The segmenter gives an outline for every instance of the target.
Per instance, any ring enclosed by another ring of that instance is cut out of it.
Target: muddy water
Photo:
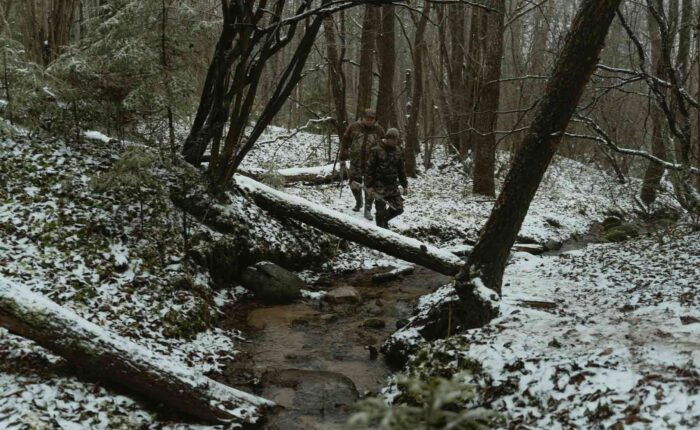
[[[358,273],[334,279],[329,286],[322,287],[326,291],[349,286],[355,288],[359,294],[359,300],[333,304],[326,301],[308,301],[282,306],[267,307],[254,303],[249,303],[230,312],[231,317],[222,326],[242,329],[248,341],[239,345],[241,352],[236,360],[225,372],[225,382],[274,400],[285,408],[279,413],[271,417],[267,428],[335,428],[347,419],[350,407],[358,397],[377,392],[391,372],[381,358],[374,355],[383,340],[396,330],[397,321],[409,317],[419,297],[449,282],[450,278],[422,268],[416,268],[415,272],[403,279],[381,284],[373,284],[370,277],[378,271]]]

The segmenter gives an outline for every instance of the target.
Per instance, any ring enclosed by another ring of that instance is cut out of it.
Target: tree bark
[[[375,226],[366,222],[308,201],[302,198],[285,194],[238,174],[235,178],[236,183],[253,198],[257,205],[277,216],[292,218],[344,239],[360,244],[406,261],[411,262],[447,275],[455,275],[462,266],[462,260],[453,254],[421,242]]]
[[[372,107],[372,92],[374,75],[373,74],[375,42],[377,38],[377,31],[379,24],[380,9],[376,6],[370,5],[366,5],[364,14],[360,44],[360,55],[358,93],[356,111],[356,120],[362,116],[364,110]]]
[[[500,81],[503,47],[505,0],[495,0],[491,6],[499,11],[487,13],[487,35],[484,47],[484,57],[485,66],[479,99],[473,122],[476,133],[474,137],[474,162],[473,193],[491,196],[495,196],[495,184],[494,177],[495,165],[496,137],[497,113],[500,97]]]
[[[413,45],[413,63],[414,67],[408,120],[406,126],[405,169],[408,176],[415,177],[417,172],[416,165],[416,154],[419,148],[418,135],[418,121],[423,95],[423,59],[425,51],[425,31],[427,24],[427,20],[430,8],[430,4],[425,1],[422,13],[417,25]]]
[[[255,423],[264,409],[273,407],[275,403],[216,382],[161,354],[153,352],[130,340],[109,332],[39,294],[31,292],[25,287],[0,278],[0,324],[11,332],[34,341],[95,376],[163,403],[174,409],[209,422],[221,422]]]
[[[652,126],[651,143],[651,152],[653,156],[663,160],[667,160],[666,136],[665,119],[663,113],[659,107],[652,102],[649,107]],[[658,23],[648,8],[647,10],[647,22],[649,35],[651,42],[651,61],[654,73],[656,77],[663,80],[667,80],[666,68],[663,63],[660,30]],[[652,204],[657,198],[657,192],[665,169],[657,163],[649,162],[646,168],[640,193],[640,197],[643,202],[648,205]],[[661,0],[651,0],[656,2],[657,7],[661,7]]]
[[[324,34],[326,42],[326,49],[328,60],[330,87],[336,115],[336,131],[340,139],[348,125],[347,109],[346,108],[345,79],[342,67],[342,63],[337,46],[338,45],[335,28],[335,23],[332,16],[327,16],[323,22]]]
[[[495,316],[483,299],[483,286],[500,294],[503,274],[508,255],[534,196],[550,162],[557,150],[570,119],[596,66],[606,36],[616,10],[622,0],[583,0],[574,20],[535,118],[519,151],[482,233],[464,267],[457,276],[456,289],[463,308],[474,311],[473,315],[465,316],[469,321],[466,328],[482,326]]]
[[[380,77],[379,80],[376,114],[377,112],[377,122],[386,130],[391,127],[398,127],[396,111],[396,107],[394,103],[394,78],[396,65],[395,36],[395,25],[394,8],[389,5],[381,7],[381,29],[380,34],[376,41],[377,47]]]

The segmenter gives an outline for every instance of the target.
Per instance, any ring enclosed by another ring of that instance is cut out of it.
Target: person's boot
[[[362,194],[361,190],[352,190],[352,192],[355,198],[356,203],[352,210],[357,213],[362,207]]]
[[[371,220],[370,221],[374,219],[371,213],[371,206],[367,205],[365,205],[364,216],[367,220]]]
[[[376,217],[376,225],[379,227],[383,227],[383,221],[379,212],[378,214],[377,212]]]

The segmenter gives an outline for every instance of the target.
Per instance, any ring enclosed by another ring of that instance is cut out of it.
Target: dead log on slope
[[[446,275],[454,275],[461,269],[463,262],[460,258],[449,252],[376,226],[368,222],[319,205],[297,196],[293,196],[269,187],[245,176],[236,175],[235,180],[238,185],[251,196],[259,206],[277,216],[293,218],[336,236],[368,247],[406,261],[414,263]]]
[[[88,372],[111,382],[205,421],[219,423],[224,422],[255,423],[265,410],[275,406],[273,402],[227,386],[210,379],[188,367],[161,354],[153,352],[130,340],[109,332],[50,300],[0,276],[0,324],[11,332],[32,340]]]
[[[267,175],[277,175],[284,180],[285,185],[291,185],[297,183],[302,183],[306,185],[318,185],[332,183],[341,179],[340,164],[336,163],[327,165],[295,168],[288,168],[276,170],[268,170],[260,168],[239,169],[239,173],[254,179],[259,182]],[[344,171],[342,178],[344,180],[348,179],[347,175]]]

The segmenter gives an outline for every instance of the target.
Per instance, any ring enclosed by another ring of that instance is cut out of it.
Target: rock
[[[556,338],[552,338],[552,339],[548,344],[548,346],[555,348],[561,348],[562,345],[561,344]]]
[[[551,218],[546,218],[545,221],[546,223],[555,228],[561,228],[561,224],[558,220]]]
[[[299,429],[332,428],[342,428],[353,405],[359,399],[359,395],[353,382],[346,376],[330,372],[290,369],[269,372],[262,377],[262,394],[283,407],[269,415],[265,428],[290,430]]]
[[[327,302],[333,304],[343,304],[360,303],[362,299],[360,294],[354,287],[348,286],[342,286],[334,289],[328,292],[324,297]]]
[[[603,220],[602,224],[606,232],[607,231],[622,224],[622,219],[616,216],[609,216]]]
[[[696,323],[700,323],[700,319],[697,318],[693,316],[687,315],[689,316],[680,316],[681,323],[684,325],[692,324]]]
[[[374,329],[381,329],[385,327],[386,325],[385,321],[380,319],[375,318],[371,318],[366,320],[362,323],[362,326],[367,328]]]
[[[561,241],[551,239],[546,242],[544,246],[549,251],[556,251],[561,249],[563,245]]]
[[[246,288],[252,291],[255,295],[268,304],[288,304],[301,298],[301,289],[306,287],[303,281],[295,274],[273,263],[264,261],[248,267],[242,272],[240,282]]]
[[[636,227],[629,223],[625,223],[615,227],[609,229],[605,237],[607,241],[614,242],[620,242],[632,238],[639,236],[639,233]]]
[[[326,323],[330,323],[329,324],[337,321],[338,320],[338,316],[334,314],[325,314],[320,317],[320,320]]]

